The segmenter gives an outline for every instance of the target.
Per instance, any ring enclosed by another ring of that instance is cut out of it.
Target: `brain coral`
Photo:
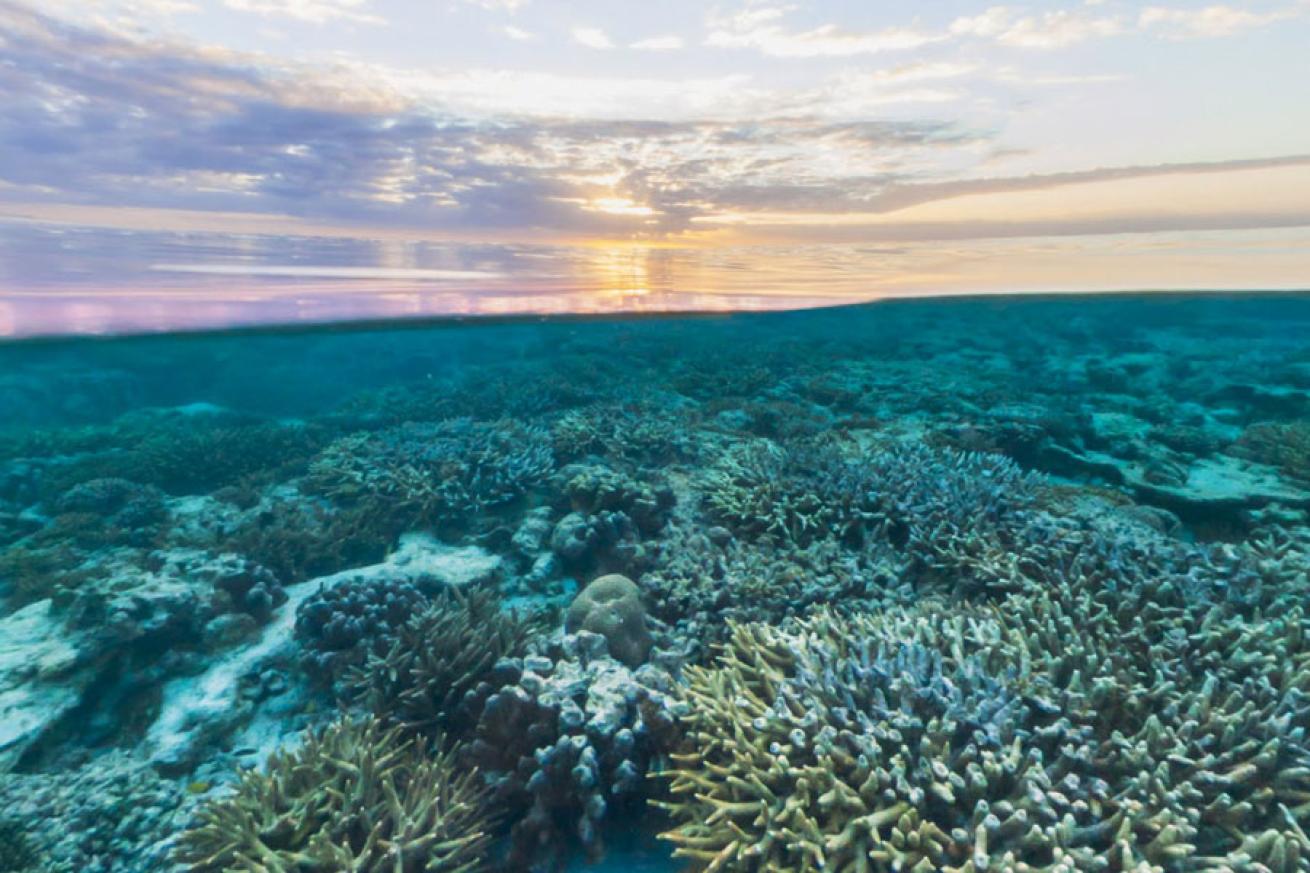
[[[384,729],[377,720],[342,720],[309,737],[299,751],[273,754],[265,772],[245,771],[232,794],[212,801],[201,810],[198,823],[180,836],[176,856],[193,871],[266,871],[276,873],[310,870],[470,873],[487,869],[492,819],[485,803],[486,792],[476,771],[457,768],[458,749],[435,753],[421,744],[403,740],[397,731]]]
[[[644,662],[653,644],[646,622],[646,613],[637,584],[621,574],[608,574],[592,581],[577,595],[566,613],[566,632],[583,630],[599,634],[605,638],[611,654],[618,660],[634,668]]]

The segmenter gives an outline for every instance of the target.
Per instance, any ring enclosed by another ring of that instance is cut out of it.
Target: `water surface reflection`
[[[872,297],[870,277],[788,250],[708,250],[622,243],[570,246],[431,243],[412,241],[157,232],[0,224],[0,335],[145,332],[261,324],[458,315],[642,312],[777,308],[818,305]]]

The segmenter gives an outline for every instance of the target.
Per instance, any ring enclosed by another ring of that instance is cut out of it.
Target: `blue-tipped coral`
[[[470,518],[490,508],[512,501],[549,474],[554,464],[549,440],[543,430],[511,421],[483,423],[461,418],[435,424],[410,424],[384,431],[347,436],[329,446],[310,466],[310,484],[346,506],[358,508],[378,525],[399,531],[414,527],[467,524]]]

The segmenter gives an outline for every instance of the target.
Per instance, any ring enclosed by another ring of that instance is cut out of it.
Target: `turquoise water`
[[[1310,871],[1310,634],[1310,296],[1288,295],[961,299],[889,303],[803,312],[675,318],[376,323],[351,327],[10,342],[0,356],[0,871],[303,870],[865,870]]]

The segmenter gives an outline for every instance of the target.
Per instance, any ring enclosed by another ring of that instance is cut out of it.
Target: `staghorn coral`
[[[0,873],[27,873],[37,871],[37,856],[22,826],[15,820],[0,820]]]
[[[983,537],[1018,511],[1034,503],[1036,479],[1004,457],[928,447],[917,442],[899,442],[867,452],[831,439],[784,444],[759,439],[732,445],[715,468],[704,477],[705,509],[709,517],[745,537],[771,536],[803,546],[830,536],[854,547],[882,541],[931,563],[931,552],[944,541]]]
[[[803,545],[827,533],[834,518],[835,508],[825,504],[821,496],[808,487],[807,477],[789,450],[768,440],[755,440],[732,444],[713,469],[704,476],[705,508],[710,518],[740,535],[752,537],[768,534]]]
[[[653,615],[678,627],[681,636],[709,643],[722,641],[728,621],[777,621],[830,603],[840,608],[866,609],[875,604],[912,599],[915,591],[903,579],[903,561],[894,554],[849,550],[831,538],[816,541],[803,547],[766,538],[756,541],[738,540],[725,528],[674,521],[650,570],[641,576],[641,589]]]
[[[544,431],[509,420],[490,424],[455,418],[438,424],[411,424],[369,434],[358,434],[335,441],[312,462],[309,480],[311,486],[397,532],[419,525],[464,524],[484,510],[513,500],[552,471],[553,457]]]
[[[697,442],[688,434],[695,419],[688,414],[669,409],[661,403],[652,401],[648,403],[630,403],[622,405],[594,405],[568,411],[558,417],[551,425],[551,438],[557,457],[563,460],[572,461],[592,456],[643,463],[666,463],[677,460],[694,459],[698,452]]]
[[[500,602],[491,592],[449,590],[436,597],[425,609],[396,627],[389,646],[371,651],[362,665],[348,672],[344,683],[347,696],[364,702],[378,717],[412,731],[469,728],[476,720],[497,676],[497,664],[503,658],[521,657],[538,626],[536,619],[514,611],[502,611]]]
[[[1130,529],[1111,532],[1049,522],[1064,535],[1039,539],[1025,593],[975,604],[927,602],[848,619],[823,614],[784,631],[761,625],[739,626],[716,666],[689,669],[687,742],[670,773],[676,827],[665,835],[701,867],[728,870],[944,870],[1157,871],[1266,869],[1286,873],[1310,871],[1310,744],[1310,652],[1306,632],[1307,556],[1297,543],[1271,535],[1254,548],[1209,551],[1165,544]]]
[[[1097,825],[1090,802],[1082,811],[1047,796],[1063,791],[1100,801],[1105,786],[1085,775],[1089,762],[1078,759],[1084,733],[1058,720],[1049,701],[1022,698],[1010,688],[1018,665],[989,663],[986,652],[968,651],[958,637],[955,652],[942,652],[916,639],[944,629],[930,620],[918,632],[893,620],[891,627],[911,634],[900,638],[876,620],[836,621],[824,615],[789,634],[762,625],[740,626],[716,668],[689,668],[689,750],[674,756],[671,790],[678,799],[665,804],[680,825],[663,836],[678,845],[677,853],[713,870],[985,870],[994,862],[1038,864],[1069,848],[1057,824],[1072,830]],[[971,630],[996,637],[994,627]]]
[[[1234,446],[1234,453],[1278,468],[1288,477],[1310,483],[1310,419],[1286,422],[1262,422],[1248,426]]]
[[[494,823],[478,773],[457,766],[458,748],[433,752],[425,744],[405,739],[376,720],[341,720],[308,737],[300,750],[271,755],[266,773],[243,771],[233,793],[210,801],[198,812],[196,824],[179,836],[175,856],[193,871],[261,870],[282,873],[311,869],[353,871],[385,870],[403,873],[467,873],[488,869],[489,833]]]
[[[996,595],[1025,588],[1029,545],[1024,541],[1038,512],[1041,481],[1005,458],[903,441],[865,450],[849,442],[827,440],[785,445],[762,441],[743,442],[728,450],[718,468],[702,478],[705,514],[720,524],[701,531],[681,520],[675,521],[642,583],[657,616],[672,623],[695,617],[721,627],[725,618],[772,620],[826,603],[870,605],[943,590]]]

